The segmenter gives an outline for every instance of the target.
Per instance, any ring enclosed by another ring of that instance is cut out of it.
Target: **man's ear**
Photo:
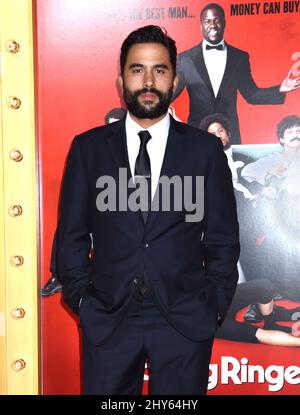
[[[178,85],[179,79],[177,75],[175,75],[175,77],[173,81],[173,92],[175,92],[175,89],[176,91]]]
[[[118,79],[118,83],[121,90],[123,93],[123,79],[121,75],[119,75]]]
[[[200,28],[201,33],[203,36],[202,23],[202,19],[200,14],[199,14]]]

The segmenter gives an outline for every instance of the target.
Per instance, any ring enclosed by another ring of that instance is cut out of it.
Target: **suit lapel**
[[[197,49],[197,51],[194,62],[196,68],[200,76],[209,90],[214,98],[214,94],[212,86],[208,72],[205,63],[203,53],[202,41]]]
[[[111,127],[112,129],[111,134],[106,137],[106,140],[114,161],[119,168],[127,168],[127,174],[129,179],[131,177],[131,173],[130,169],[127,148],[126,137],[125,122],[125,118],[119,122],[114,123]]]

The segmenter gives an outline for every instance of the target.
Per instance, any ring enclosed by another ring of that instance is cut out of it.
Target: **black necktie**
[[[214,46],[208,45],[208,43],[206,46],[206,50],[210,50],[214,49],[219,50],[223,50],[223,45],[221,44]]]
[[[138,155],[135,164],[135,176],[141,176],[146,178],[147,184],[148,195],[147,206],[146,210],[141,211],[143,216],[144,224],[147,220],[148,212],[151,206],[151,172],[150,159],[147,150],[146,146],[151,137],[150,133],[146,129],[138,133],[141,141]]]

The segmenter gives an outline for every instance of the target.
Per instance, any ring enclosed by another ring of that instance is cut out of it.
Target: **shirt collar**
[[[170,123],[170,117],[169,113],[166,114],[164,118],[156,123],[150,127],[146,129],[141,127],[136,121],[134,121],[129,112],[127,112],[126,121],[126,131],[130,131],[134,134],[138,135],[139,131],[145,130],[149,131],[150,134],[152,138],[158,137],[165,133],[167,136],[169,131]]]

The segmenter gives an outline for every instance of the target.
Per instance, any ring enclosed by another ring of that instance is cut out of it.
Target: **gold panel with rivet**
[[[1,114],[0,121],[0,190],[0,215],[2,219],[0,245],[0,314],[4,319],[0,333],[0,394],[17,395],[35,395],[39,393],[39,357],[38,292],[37,225],[39,196],[37,192],[38,187],[36,167],[37,166],[35,104],[34,51],[36,41],[33,35],[33,8],[37,2],[30,0],[0,0],[0,42],[2,75],[0,93]],[[11,215],[18,215],[22,212],[21,220]]]
[[[26,366],[26,362],[22,359],[18,359],[14,361],[12,366],[13,370],[17,371],[21,371],[24,370]]]
[[[21,105],[21,101],[18,97],[14,96],[9,96],[6,101],[9,108],[14,109],[18,109]]]
[[[20,308],[13,308],[15,309],[11,310],[11,314],[12,318],[17,319],[15,320],[23,319],[25,316],[25,310],[23,308],[19,307]]]
[[[21,151],[17,149],[12,149],[9,153],[9,155],[10,159],[14,161],[19,162],[23,159],[23,155]]]
[[[8,212],[10,216],[15,217],[21,216],[23,212],[22,206],[18,205],[13,205],[9,208]]]
[[[18,267],[23,265],[24,263],[24,259],[23,257],[19,255],[15,255],[10,258],[10,264],[14,267]]]
[[[8,52],[14,54],[19,52],[20,48],[20,44],[16,41],[14,39],[10,39],[5,42],[5,47]]]

